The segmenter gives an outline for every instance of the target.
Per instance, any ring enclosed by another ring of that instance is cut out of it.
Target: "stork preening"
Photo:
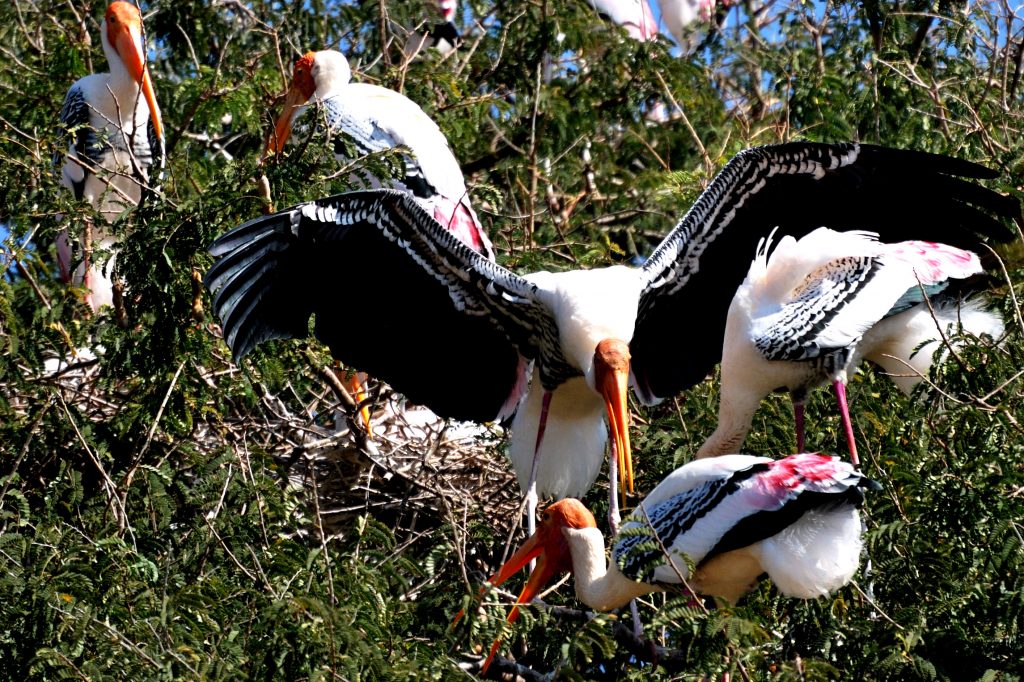
[[[823,596],[847,584],[859,567],[862,542],[859,512],[865,488],[880,489],[879,485],[837,458],[816,454],[797,454],[780,460],[744,455],[730,455],[691,462],[670,473],[626,519],[611,545],[612,562],[606,562],[605,540],[589,510],[577,499],[567,498],[548,506],[538,529],[489,580],[490,585],[499,586],[536,558],[537,564],[508,615],[507,622],[515,622],[521,605],[529,603],[545,586],[568,571],[574,574],[577,599],[597,611],[608,611],[623,606],[633,598],[653,592],[685,588],[695,594],[725,598],[733,604],[754,587],[765,573],[784,596],[807,599]],[[497,638],[482,669],[488,668],[502,641]],[[690,575],[688,561],[696,568]]]
[[[697,458],[737,451],[742,444],[761,400],[775,389],[787,388],[793,400],[797,434],[797,452],[804,449],[804,403],[810,390],[829,381],[835,390],[842,423],[853,463],[859,463],[844,385],[864,358],[885,368],[907,394],[928,373],[935,348],[934,343],[959,321],[969,333],[1000,336],[1002,320],[973,301],[958,310],[955,301],[938,299],[933,307],[923,302],[924,297],[939,294],[952,280],[968,278],[984,271],[975,253],[938,243],[918,241],[883,244],[871,233],[855,231],[841,233],[822,227],[799,240],[783,236],[769,258],[770,238],[763,242],[731,304],[725,329],[718,428],[697,453]]]
[[[1008,240],[1013,234],[1000,220],[1020,216],[1019,202],[970,181],[996,175],[980,165],[939,155],[856,144],[791,143],[745,150],[730,161],[640,269],[620,267],[518,276],[465,247],[406,194],[385,191],[350,193],[314,201],[250,221],[218,239],[210,251],[219,259],[205,278],[227,342],[238,360],[264,340],[307,336],[309,315],[316,314],[315,334],[342,361],[386,380],[397,390],[443,416],[478,421],[502,419],[516,410],[528,384],[526,367],[533,362],[533,384],[512,425],[509,452],[523,489],[556,498],[583,494],[596,481],[608,436],[603,421],[608,414],[619,473],[628,489],[632,470],[625,389],[630,375],[637,396],[647,403],[675,394],[703,380],[721,357],[726,318],[732,297],[748,270],[747,256],[772,229],[799,237],[826,223],[840,230],[871,228],[891,241],[922,237],[970,248],[983,236]],[[391,311],[357,336],[348,332],[346,310],[337,304],[337,271],[376,285],[362,293],[364,302]]]
[[[350,66],[345,56],[333,49],[306,53],[294,66],[292,82],[267,149],[281,153],[298,121],[314,129],[319,124],[331,134],[348,136],[360,154],[368,155],[399,147],[406,147],[412,153],[403,155],[405,171],[402,177],[386,182],[374,176],[360,177],[372,187],[388,186],[407,192],[438,221],[474,250],[493,260],[491,244],[472,208],[460,166],[440,128],[417,104],[398,92],[372,84],[352,83]],[[344,155],[344,146],[339,139],[334,147],[340,164],[347,165],[351,160]]]
[[[164,146],[161,115],[146,64],[141,13],[134,4],[118,1],[109,5],[100,28],[101,43],[108,62],[109,72],[88,75],[75,82],[67,93],[60,114],[60,120],[69,137],[69,145],[62,168],[61,183],[73,191],[76,199],[89,201],[109,224],[139,202],[144,189],[155,177],[154,169],[163,168]],[[73,257],[67,229],[58,239],[58,256],[62,277],[88,288],[87,301],[94,311],[113,302],[113,254],[101,265],[92,254],[99,249],[113,251],[117,241],[115,234],[103,227],[89,224],[83,234],[84,253],[77,268],[72,273]]]

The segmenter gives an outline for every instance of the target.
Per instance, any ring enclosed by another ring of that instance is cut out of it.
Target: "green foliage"
[[[0,679],[467,679],[459,664],[503,631],[507,654],[562,679],[673,679],[726,673],[750,679],[1012,680],[1024,677],[1024,456],[1021,319],[1024,247],[1000,249],[1010,274],[994,286],[1010,332],[997,344],[970,341],[935,369],[928,385],[910,400],[870,369],[849,384],[866,473],[885,485],[867,503],[866,565],[850,587],[810,603],[784,599],[767,583],[739,604],[710,609],[682,597],[654,595],[640,605],[645,635],[661,647],[659,664],[644,663],[630,647],[625,613],[589,619],[579,612],[569,583],[528,608],[512,628],[503,623],[512,594],[491,590],[480,615],[448,629],[457,609],[477,610],[476,590],[498,563],[513,518],[494,512],[511,483],[475,498],[465,481],[438,483],[430,472],[397,493],[381,488],[408,472],[313,457],[313,442],[332,439],[337,401],[322,377],[329,354],[311,342],[268,342],[237,368],[219,338],[202,283],[213,238],[267,208],[257,180],[265,175],[276,207],[352,188],[364,172],[388,178],[400,170],[400,151],[356,160],[340,174],[332,148],[352,146],[318,132],[309,143],[260,162],[294,59],[308,49],[337,48],[349,55],[357,79],[401,90],[435,118],[465,169],[474,203],[506,266],[522,271],[599,266],[646,256],[728,158],[745,147],[788,139],[858,140],[952,154],[1000,169],[993,187],[1019,193],[1022,172],[1020,64],[1022,19],[1001,3],[925,2],[745,3],[695,55],[682,55],[665,40],[640,45],[598,19],[585,2],[465,2],[458,18],[467,46],[451,57],[402,58],[403,29],[431,19],[432,1],[187,3],[159,0],[145,5],[150,64],[167,131],[168,164],[159,191],[119,218],[117,271],[127,286],[123,310],[89,315],[79,292],[58,281],[54,241],[64,227],[78,240],[85,220],[100,218],[61,187],[51,160],[64,152],[56,121],[65,91],[78,77],[106,69],[97,34],[103,3],[16,2],[0,9],[0,217],[11,233],[0,254],[0,539]],[[638,491],[646,491],[690,457],[714,428],[719,390],[711,380],[652,409],[633,406]],[[764,402],[744,451],[777,455],[794,449],[791,408],[783,395]],[[826,395],[808,402],[809,446],[833,452],[842,442],[839,420]],[[660,101],[686,115],[661,126],[644,118]],[[506,466],[497,447],[472,474],[481,480]],[[341,283],[338,304],[365,309],[356,284]],[[600,519],[608,508],[601,485],[585,501]],[[416,443],[398,449],[406,458],[422,458],[432,446]]]

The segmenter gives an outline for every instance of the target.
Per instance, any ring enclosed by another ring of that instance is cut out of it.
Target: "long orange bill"
[[[489,581],[494,586],[499,585],[516,573],[536,557],[538,562],[505,620],[510,624],[516,621],[519,615],[519,606],[530,602],[552,578],[555,573],[555,563],[548,561],[542,533],[537,533],[524,543]],[[495,639],[480,672],[485,674],[500,646],[502,639],[500,634]]]
[[[151,80],[146,66],[142,40],[141,23],[121,21],[112,29],[113,37],[112,43],[133,79],[139,84],[148,106],[155,131],[159,139],[163,139],[162,120],[160,110],[156,100]]]
[[[281,154],[291,133],[294,116],[296,109],[305,104],[309,100],[294,82],[286,94],[282,112],[277,120],[273,136],[268,142],[265,153],[267,157],[271,152]]]
[[[358,403],[362,403],[367,399],[366,385],[367,377],[365,373],[359,372],[351,372],[346,380],[342,383],[356,401]],[[360,415],[369,438],[373,439],[373,432],[370,420],[369,406],[364,403],[360,409]]]
[[[630,358],[628,348],[624,342],[616,340],[606,340],[599,343],[595,358],[595,383],[604,398],[609,422],[614,440],[618,466],[620,487],[623,491],[623,506],[625,506],[625,492],[633,493],[633,471],[629,430],[628,397],[629,365]]]
[[[496,573],[489,578],[486,585],[479,590],[478,599],[482,598],[490,586],[498,587],[544,550],[536,533],[528,539]],[[464,615],[464,610],[459,610],[451,626],[454,627]]]

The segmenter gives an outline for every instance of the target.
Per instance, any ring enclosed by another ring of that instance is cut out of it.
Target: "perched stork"
[[[730,455],[691,462],[670,473],[627,518],[611,546],[612,562],[606,562],[604,539],[590,511],[579,501],[568,497],[546,508],[539,528],[489,580],[490,585],[499,586],[535,558],[538,562],[506,619],[515,622],[520,605],[529,603],[542,588],[566,572],[574,573],[577,599],[599,612],[615,609],[642,595],[682,587],[696,594],[725,598],[733,603],[753,588],[765,573],[785,596],[806,599],[821,597],[847,584],[859,566],[862,541],[858,509],[863,502],[863,488],[881,489],[879,485],[837,458],[816,454],[796,454],[780,460],[744,455]],[[494,643],[482,669],[486,669],[500,646],[500,637]],[[690,575],[688,561],[696,568]]]
[[[109,5],[100,28],[100,37],[110,72],[87,75],[74,83],[66,95],[59,118],[68,134],[70,143],[62,168],[62,184],[71,189],[77,199],[87,199],[110,224],[126,210],[139,202],[144,187],[150,182],[153,168],[163,168],[164,146],[161,116],[146,64],[141,13],[134,4],[118,1]],[[97,248],[112,249],[117,241],[115,235],[103,228],[90,226],[87,230],[85,256],[75,272],[71,273],[72,257],[67,230],[58,239],[58,255],[62,276],[67,280],[85,284],[89,291],[88,302],[94,310],[113,303],[113,254],[104,266],[91,261],[91,252]]]
[[[583,494],[598,476],[607,435],[601,419],[607,413],[616,446],[614,461],[629,488],[631,471],[626,388],[630,375],[637,395],[646,403],[670,396],[703,380],[720,359],[727,311],[749,265],[745,257],[772,228],[800,237],[825,223],[842,230],[870,227],[893,240],[925,236],[970,247],[982,235],[1007,240],[1013,235],[999,219],[1020,216],[1019,202],[964,179],[994,177],[985,167],[939,155],[856,144],[792,143],[744,150],[729,162],[641,268],[620,267],[518,276],[465,247],[405,194],[381,190],[332,196],[252,220],[216,240],[210,252],[219,259],[205,278],[227,342],[238,360],[264,339],[306,337],[310,315],[316,313],[315,335],[344,363],[367,370],[442,416],[486,422],[510,415],[524,394],[527,362],[534,362],[533,389],[513,422],[510,453],[523,489],[556,498]],[[363,293],[393,311],[359,335],[348,334],[346,313],[336,304],[337,271],[376,285]]]
[[[405,175],[386,184],[409,193],[438,221],[474,250],[493,260],[491,244],[471,206],[461,169],[440,128],[417,104],[398,92],[372,84],[352,83],[350,66],[345,56],[333,49],[307,53],[295,63],[291,86],[286,95],[283,109],[268,148],[280,154],[300,116],[311,126],[318,116],[329,132],[345,134],[362,154],[370,154],[402,146],[412,153],[403,155]],[[340,163],[346,164],[351,160],[343,156],[343,144],[334,146]],[[378,178],[369,177],[369,184],[374,187],[384,186]]]
[[[840,233],[824,227],[801,238],[783,237],[769,258],[770,238],[763,242],[730,306],[725,332],[718,428],[696,455],[701,458],[736,451],[742,444],[761,400],[775,389],[787,388],[793,400],[797,429],[797,451],[804,450],[803,405],[809,390],[826,382],[833,384],[853,464],[859,463],[844,387],[850,374],[865,357],[898,376],[901,388],[908,392],[929,369],[935,348],[920,348],[961,319],[967,331],[1000,335],[1002,327],[1000,317],[980,309],[977,303],[965,307],[959,316],[955,305],[936,306],[936,320],[922,297],[939,293],[952,279],[963,279],[984,271],[975,253],[942,244],[917,241],[883,244],[871,233],[855,231]]]
[[[647,0],[586,0],[589,5],[603,17],[624,28],[632,39],[642,42],[654,40],[660,32],[652,10]]]

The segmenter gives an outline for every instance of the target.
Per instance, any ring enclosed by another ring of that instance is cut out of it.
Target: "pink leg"
[[[531,466],[531,470],[524,501],[526,508],[528,533],[531,538],[535,531],[535,521],[538,498],[536,481],[540,454],[540,448],[546,427],[546,422],[553,393],[544,389],[541,412],[535,444],[535,450]]]
[[[796,437],[797,445],[796,452],[801,453],[805,452],[805,432],[804,403],[802,400],[793,400],[794,415],[796,430]]]
[[[844,382],[840,380],[834,380],[833,385],[841,412],[841,418],[847,439],[851,456],[851,460],[854,465],[859,464],[853,431],[851,418],[849,413]]]

